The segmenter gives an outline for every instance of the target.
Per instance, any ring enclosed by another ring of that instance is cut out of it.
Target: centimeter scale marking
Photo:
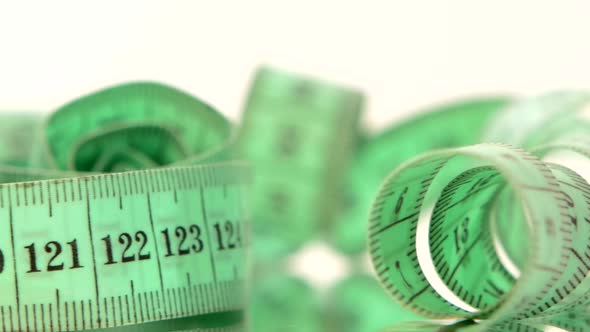
[[[166,292],[154,291],[136,293],[133,288],[133,281],[131,281],[129,291],[131,295],[104,297],[100,306],[92,305],[97,302],[92,299],[61,302],[59,289],[55,289],[55,302],[33,303],[24,305],[24,323],[19,319],[20,314],[16,313],[13,306],[0,305],[0,315],[2,323],[2,332],[25,328],[24,331],[37,331],[40,327],[40,331],[61,331],[63,326],[66,330],[91,328],[92,317],[96,314],[93,308],[99,313],[101,305],[104,312],[110,313],[101,327],[106,328],[172,318],[181,317],[196,311],[195,307],[204,309],[202,313],[215,312],[221,307],[231,307],[230,295],[236,291],[229,289],[233,286],[228,282],[224,282],[219,285],[215,284],[198,285],[190,284],[181,287],[167,288]],[[162,310],[167,309],[176,314],[162,314]],[[203,294],[203,298],[193,298],[194,294]],[[210,295],[214,293],[220,293],[220,297]],[[159,300],[162,295],[167,296],[167,299]],[[89,317],[90,321],[85,320]]]
[[[18,331],[54,331],[112,327],[224,311],[241,309],[242,256],[244,217],[242,203],[243,177],[239,176],[241,165],[232,164],[211,166],[165,169],[93,176],[78,178],[0,185],[0,227],[5,227],[0,236],[0,326],[1,332]]]

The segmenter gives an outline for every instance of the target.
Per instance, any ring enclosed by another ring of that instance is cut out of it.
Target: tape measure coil
[[[169,320],[168,329],[202,326],[203,317],[213,313],[243,310],[242,285],[244,277],[243,258],[245,216],[243,193],[247,180],[244,166],[238,163],[221,163],[205,166],[190,166],[202,161],[220,158],[227,152],[231,136],[229,123],[211,107],[181,91],[155,83],[133,83],[119,86],[87,96],[65,106],[51,115],[39,132],[37,149],[30,168],[1,167],[5,180],[29,180],[53,177],[62,179],[6,184],[0,186],[0,213],[5,229],[0,236],[1,264],[0,287],[3,291],[0,306],[0,328],[6,331],[99,329],[119,327],[122,331],[134,330],[130,325]],[[94,175],[101,171],[134,170],[130,172]],[[181,325],[173,323],[186,316],[192,323]],[[159,168],[167,164],[187,165],[180,167]],[[117,154],[110,153],[108,147],[118,148]],[[153,171],[135,170],[156,167]],[[216,328],[225,329],[221,321]]]

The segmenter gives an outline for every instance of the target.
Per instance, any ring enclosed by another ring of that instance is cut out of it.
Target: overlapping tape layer
[[[385,289],[403,305],[427,317],[446,320],[435,323],[409,323],[392,327],[387,331],[542,331],[548,327],[557,327],[571,331],[590,331],[589,309],[590,281],[587,276],[590,268],[590,187],[583,176],[587,171],[590,148],[587,122],[581,117],[584,105],[588,104],[588,93],[574,92],[548,95],[516,103],[507,108],[492,121],[486,139],[518,145],[486,143],[454,149],[435,150],[406,162],[387,177],[375,199],[369,221],[369,249],[375,269]],[[555,152],[568,152],[577,158],[555,158]]]
[[[243,310],[251,312],[255,328],[367,332],[397,321],[422,317],[433,320],[390,326],[387,331],[540,331],[551,325],[572,331],[590,331],[590,244],[590,188],[584,176],[590,151],[588,123],[580,115],[590,99],[586,92],[558,93],[520,101],[502,97],[477,98],[441,106],[372,137],[360,131],[359,119],[365,99],[359,91],[263,68],[257,73],[245,109],[240,130],[234,137],[231,124],[210,106],[181,91],[155,83],[130,83],[79,98],[42,118],[32,114],[7,116],[0,126],[5,144],[0,152],[0,295],[0,331],[110,330],[115,331],[237,331],[243,328]],[[260,275],[283,265],[283,259],[321,233],[334,248],[356,260],[366,249],[368,219],[368,248],[376,273],[387,292],[415,314],[409,314],[379,295],[368,277],[349,277],[327,292],[324,310],[311,288],[277,268],[276,275]],[[252,294],[248,309],[244,297],[244,249],[248,244],[246,195],[252,203],[254,227]],[[236,155],[253,165],[253,191],[243,194],[249,180],[243,163],[230,161]],[[575,157],[576,164],[554,157],[564,151]]]
[[[231,125],[220,113],[201,101],[177,89],[154,83],[137,82],[113,87],[75,100],[43,118],[36,116],[6,116],[3,120],[5,144],[1,152],[0,221],[0,331],[67,331],[80,330],[145,331],[182,330],[233,331],[241,324],[243,307],[243,284],[245,273],[243,252],[246,245],[244,193],[247,178],[243,164],[226,160],[231,140]]]

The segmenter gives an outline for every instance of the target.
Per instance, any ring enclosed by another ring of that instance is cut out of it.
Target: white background
[[[258,63],[270,63],[281,67],[356,86],[365,90],[370,99],[367,120],[374,127],[383,127],[393,120],[408,116],[421,107],[435,102],[476,93],[534,93],[555,88],[590,86],[590,3],[586,1],[396,1],[218,1],[0,1],[0,110],[32,109],[48,111],[79,95],[114,83],[138,79],[153,79],[181,87],[211,103],[236,120],[251,74]]]

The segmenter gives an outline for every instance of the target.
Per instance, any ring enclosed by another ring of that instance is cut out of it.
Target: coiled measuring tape
[[[394,298],[409,308],[428,317],[439,319],[456,319],[457,323],[410,323],[393,327],[387,331],[539,331],[550,325],[571,331],[590,331],[590,281],[587,277],[590,266],[590,187],[585,179],[571,168],[544,160],[548,152],[559,150],[573,151],[585,158],[589,158],[590,146],[586,124],[575,116],[588,99],[582,94],[557,94],[557,104],[574,106],[551,112],[538,104],[528,113],[537,117],[538,123],[529,130],[531,134],[523,137],[505,136],[527,147],[530,152],[504,144],[485,144],[435,151],[418,157],[402,165],[389,176],[375,199],[369,222],[369,246],[374,267],[383,285]],[[514,128],[510,121],[498,120],[499,124]],[[564,132],[563,128],[575,129],[573,134]],[[545,101],[552,108],[556,104]]]
[[[242,164],[224,161],[231,139],[231,126],[221,115],[208,105],[181,91],[155,83],[132,83],[114,87],[80,98],[49,115],[36,130],[31,162],[21,160],[1,165],[0,206],[0,331],[66,331],[85,330],[142,331],[188,330],[235,331],[241,326],[242,293],[245,270],[243,260],[246,220],[243,193],[247,179]],[[205,161],[214,162],[206,165],[197,165]]]
[[[366,217],[370,211],[371,201],[377,192],[382,181],[393,168],[416,155],[438,148],[455,147],[477,143],[485,126],[496,113],[508,104],[510,98],[499,96],[483,98],[476,98],[434,107],[422,115],[392,127],[374,137],[368,139],[359,148],[347,174],[338,215],[333,224],[329,226],[328,238],[335,248],[349,255],[366,251]]]

